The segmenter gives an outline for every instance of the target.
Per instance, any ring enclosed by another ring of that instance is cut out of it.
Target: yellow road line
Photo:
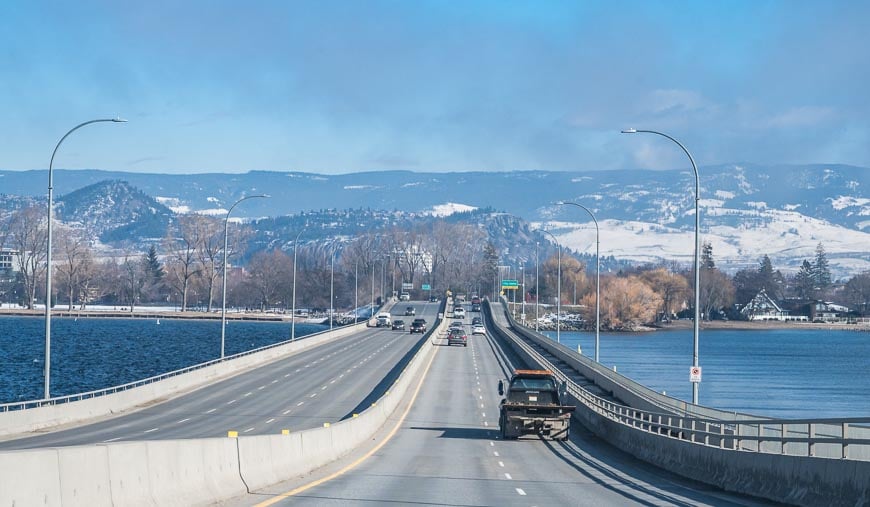
[[[394,427],[389,433],[380,443],[357,460],[334,473],[327,476],[284,493],[279,494],[272,498],[263,502],[256,504],[255,507],[264,507],[272,505],[285,498],[293,496],[324,483],[332,480],[344,474],[353,469],[377,452],[397,433],[413,406],[420,391],[433,361],[438,351],[437,347],[432,355],[408,405],[408,406]]]

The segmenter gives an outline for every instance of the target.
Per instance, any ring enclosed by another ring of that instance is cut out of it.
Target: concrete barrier
[[[81,423],[131,410],[182,394],[300,352],[347,336],[360,330],[364,325],[342,327],[264,350],[127,390],[92,398],[55,405],[48,405],[22,410],[0,412],[0,437],[28,433],[68,424]]]
[[[389,419],[402,400],[417,374],[436,350],[426,341],[383,397],[357,417],[323,427],[282,435],[158,441],[123,442],[63,448],[0,452],[0,505],[146,505],[169,506],[208,505],[220,500],[235,497],[309,472],[339,458],[370,439]],[[432,333],[440,332],[445,326],[443,320]]]

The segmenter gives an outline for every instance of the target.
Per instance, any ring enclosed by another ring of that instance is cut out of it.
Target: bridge
[[[270,504],[559,505],[594,504],[768,505],[770,501],[804,505],[861,505],[870,502],[870,418],[833,420],[777,420],[697,406],[656,393],[514,322],[501,304],[483,305],[487,336],[470,336],[468,348],[447,347],[442,337],[450,315],[445,304],[411,302],[434,327],[424,336],[361,325],[349,326],[112,389],[50,401],[0,405],[0,505],[235,505]],[[508,442],[498,439],[498,381],[519,367],[550,368],[566,381],[571,402],[578,406],[569,442],[554,442],[531,438]]]

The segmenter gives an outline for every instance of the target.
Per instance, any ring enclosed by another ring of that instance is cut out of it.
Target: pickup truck
[[[502,439],[506,440],[515,439],[526,434],[539,434],[552,440],[567,440],[569,436],[570,418],[576,407],[563,404],[565,384],[559,385],[551,370],[516,370],[506,386],[503,380],[498,381],[499,395],[504,396],[500,404],[499,426]]]

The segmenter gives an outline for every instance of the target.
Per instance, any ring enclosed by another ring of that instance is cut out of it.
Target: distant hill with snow
[[[676,261],[689,262],[692,253],[694,216],[694,176],[690,170],[657,171],[639,170],[567,172],[493,172],[423,173],[392,171],[323,175],[307,173],[254,171],[242,174],[163,175],[87,170],[55,170],[55,193],[62,195],[105,180],[123,180],[176,212],[203,212],[220,216],[237,198],[255,193],[268,193],[271,199],[251,199],[233,213],[241,217],[281,217],[306,211],[358,209],[393,211],[441,216],[478,209],[502,210],[552,230],[568,248],[594,254],[594,227],[582,209],[554,205],[556,201],[576,201],[592,209],[600,223],[602,255],[643,262]],[[793,269],[812,254],[819,241],[825,246],[836,276],[870,270],[870,169],[843,165],[777,165],[729,164],[700,168],[702,240],[712,242],[717,264],[731,270],[754,264],[767,253],[779,268]],[[6,194],[22,197],[44,196],[45,171],[0,171],[0,186]]]

